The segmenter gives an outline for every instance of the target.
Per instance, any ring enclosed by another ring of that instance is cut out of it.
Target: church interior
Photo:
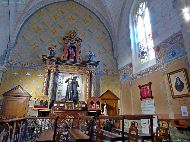
[[[190,39],[190,0],[185,0],[0,0],[0,7],[0,112],[0,142],[49,142],[107,142],[111,141],[148,142],[190,142]]]

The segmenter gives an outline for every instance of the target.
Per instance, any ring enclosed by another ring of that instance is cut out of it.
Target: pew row
[[[75,142],[90,142],[90,137],[82,132],[80,129],[75,128],[71,128],[67,131],[69,131],[69,135],[71,136],[74,141],[75,139]]]

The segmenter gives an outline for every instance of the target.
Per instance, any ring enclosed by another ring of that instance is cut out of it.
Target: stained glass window
[[[155,53],[153,47],[154,46],[153,44],[152,33],[150,19],[149,10],[146,2],[140,2],[138,6],[136,11],[134,19],[135,21],[135,32],[136,38],[135,36],[136,41],[138,56],[140,63],[145,63],[150,60],[155,59]]]

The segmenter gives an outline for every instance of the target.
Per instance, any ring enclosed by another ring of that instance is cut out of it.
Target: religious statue
[[[88,61],[95,61],[96,59],[96,55],[91,51],[89,51],[88,56]]]
[[[79,87],[78,80],[77,82],[77,77],[75,76],[76,77],[71,78],[73,77],[67,79],[65,82],[66,84],[67,82],[66,98],[65,96],[66,100],[67,101],[72,101],[76,104],[78,101],[78,92],[77,87]]]
[[[63,58],[64,60],[71,61],[77,63],[75,62],[80,62],[81,59],[80,58],[81,48],[80,50],[81,46],[82,38],[81,40],[78,36],[77,38],[76,31],[73,30],[73,31],[68,32],[68,34],[65,34],[67,35],[63,37],[63,47],[64,45]]]
[[[56,54],[55,50],[56,46],[57,45],[50,45],[52,46],[48,47],[49,53],[49,57],[54,57]]]
[[[103,111],[103,115],[107,116],[108,115],[107,111],[107,107],[106,103],[105,103]]]

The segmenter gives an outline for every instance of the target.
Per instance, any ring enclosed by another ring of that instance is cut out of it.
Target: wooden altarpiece
[[[93,94],[93,80],[95,73],[95,69],[99,63],[99,61],[94,61],[92,57],[92,54],[89,54],[88,60],[84,61],[82,61],[80,56],[81,52],[81,45],[82,39],[80,39],[77,35],[76,31],[70,31],[62,38],[63,42],[63,53],[57,57],[55,51],[56,46],[49,47],[48,50],[50,51],[49,55],[42,55],[42,60],[45,64],[45,78],[43,88],[43,94],[48,96],[50,99],[50,109],[55,103],[60,104],[56,102],[65,102],[64,106],[65,110],[68,108],[71,110],[71,107],[67,107],[72,101],[74,104],[73,110],[80,110],[80,102],[87,102],[87,101]],[[74,86],[75,88],[74,90],[73,88]],[[69,88],[72,88],[72,92],[71,89]],[[67,91],[69,90],[70,92]]]

